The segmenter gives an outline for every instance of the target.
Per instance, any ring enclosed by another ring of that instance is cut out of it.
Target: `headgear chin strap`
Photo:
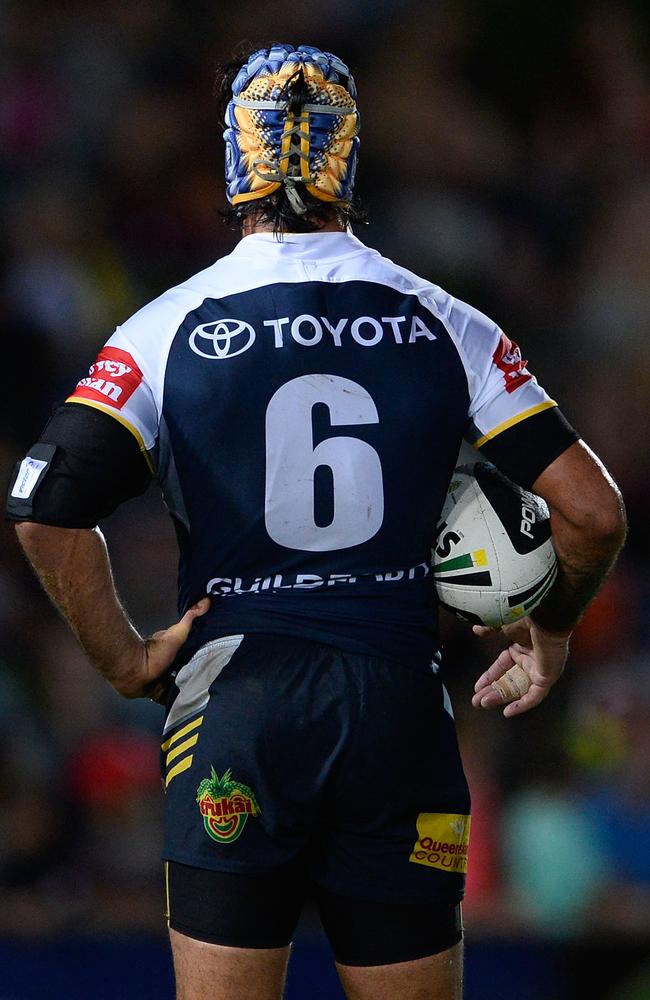
[[[233,95],[226,112],[226,175],[228,200],[234,205],[265,197],[284,186],[290,206],[299,215],[305,214],[307,207],[301,195],[304,190],[324,202],[343,203],[351,200],[357,159],[359,118],[355,103],[356,89],[348,68],[336,56],[305,45],[294,48],[288,45],[255,52],[240,70],[232,85]],[[291,81],[301,71],[309,98],[298,111],[290,112],[285,94]]]

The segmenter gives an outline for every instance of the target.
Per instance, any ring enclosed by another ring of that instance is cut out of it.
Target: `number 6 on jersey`
[[[354,381],[338,376],[315,374],[297,377],[281,386],[270,399],[266,414],[266,477],[265,522],[270,537],[278,544],[288,548],[314,552],[348,548],[366,542],[378,532],[383,521],[384,503],[382,470],[379,456],[373,447],[361,439],[345,436],[330,437],[313,446],[312,411],[316,403],[328,406],[331,426],[375,424],[380,420],[374,401],[365,389]],[[333,517],[330,524],[321,527],[315,520],[314,476],[319,465],[331,469],[333,485]]]

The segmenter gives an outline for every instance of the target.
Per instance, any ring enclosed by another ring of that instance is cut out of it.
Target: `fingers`
[[[523,710],[538,703],[544,695],[539,696],[537,691],[527,697],[531,688],[530,673],[534,665],[530,651],[516,643],[503,650],[488,670],[481,675],[475,685],[475,693],[472,699],[473,707],[488,709],[500,707],[507,703],[508,709],[513,704],[524,705]],[[509,709],[507,716],[515,714]]]
[[[504,696],[495,686],[474,695],[472,702],[474,707],[486,709],[503,708],[504,717],[509,718],[523,713],[539,705],[548,694],[549,689],[536,684],[531,684],[527,691],[520,697],[508,702],[504,707]]]
[[[164,704],[170,681],[166,674],[182,646],[189,636],[194,620],[208,612],[210,605],[210,598],[204,597],[191,607],[186,612],[178,622],[166,629],[157,632],[145,642],[145,661],[138,686],[127,697],[147,697]]]
[[[207,612],[210,606],[210,599],[205,597],[188,609],[179,621],[166,630],[167,637],[171,637],[181,645],[186,641],[190,633],[194,620]]]
[[[504,703],[500,694],[492,688],[493,682],[498,681],[514,664],[514,660],[511,654],[510,648],[506,648],[499,655],[490,668],[481,675],[475,685],[475,693],[472,699],[473,707],[493,708]]]
[[[523,713],[535,707],[541,703],[548,694],[549,689],[533,684],[526,693],[520,698],[507,704],[503,711],[504,717],[509,718]]]
[[[190,615],[194,618],[201,616],[209,610],[210,606],[210,598],[206,596],[202,598],[196,603],[190,607],[183,617]]]
[[[476,708],[480,708],[488,710],[501,707],[503,706],[503,699],[500,693],[492,687],[488,688],[474,695],[472,699],[472,705]]]
[[[537,667],[530,650],[516,643],[502,652],[492,666],[480,677],[475,686],[475,693],[472,699],[473,707],[491,709],[504,706],[503,715],[508,718],[521,714],[540,704],[547,695],[553,682],[531,682],[531,673]]]
[[[481,625],[472,625],[472,630],[475,635],[479,637],[484,638],[497,635],[499,633],[499,629],[493,629],[493,628]]]
[[[498,636],[505,637],[510,646],[514,643],[522,643],[529,648],[531,644],[530,624],[528,618],[524,618],[514,622],[504,625],[500,628],[493,628],[482,625],[474,625],[472,628],[474,634],[478,637],[484,639],[492,638]]]
[[[505,706],[502,711],[506,719],[521,714],[540,704],[562,674],[568,651],[568,640],[564,637],[546,636],[532,623],[525,619],[504,627],[503,631],[510,641],[509,645],[497,658],[489,669],[482,674],[475,686],[475,693],[472,699],[473,706],[489,709]],[[489,634],[490,630],[477,625],[474,629],[475,634],[482,636]]]
[[[510,646],[501,651],[492,665],[480,676],[475,685],[475,691],[477,692],[482,688],[489,686],[492,682],[499,679],[514,663]]]
[[[530,678],[519,662],[515,662],[515,664],[498,680],[493,681],[491,687],[498,692],[502,699],[503,703],[506,703],[518,700],[526,694],[530,686]]]
[[[166,629],[155,633],[147,642],[147,652],[149,665],[154,665],[154,677],[170,663],[180,648],[188,639],[194,620],[207,612],[210,606],[210,599],[205,597],[189,608],[178,622]]]
[[[186,611],[186,612],[180,622],[189,621],[190,627],[194,619],[203,615],[210,609],[210,597],[204,597]]]

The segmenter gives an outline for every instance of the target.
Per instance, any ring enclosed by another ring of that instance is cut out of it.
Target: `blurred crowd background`
[[[3,0],[0,9],[0,320],[4,348],[0,400],[0,471],[4,479],[118,323],[150,299],[231,249],[238,236],[223,226],[222,145],[212,97],[213,70],[242,40],[306,42],[333,50],[353,67],[363,119],[358,189],[371,217],[360,238],[487,312],[521,345],[530,367],[623,487],[631,533],[624,556],[575,636],[569,669],[546,703],[528,716],[510,721],[469,707],[472,685],[499,645],[481,646],[465,627],[445,619],[446,672],[475,801],[466,921],[471,948],[551,948],[556,976],[543,995],[514,982],[508,996],[552,1000],[581,993],[574,981],[588,961],[599,974],[593,1000],[646,1000],[650,995],[650,470],[647,458],[650,399],[650,8],[646,2],[560,2],[345,0],[295,5],[165,0]],[[161,710],[151,703],[124,703],[96,677],[30,576],[9,526],[4,524],[0,563],[0,937],[36,943],[85,934],[163,934],[160,851],[162,795],[157,767]],[[149,634],[175,618],[175,540],[154,488],[105,523],[120,592],[138,626]],[[485,980],[478,998],[497,997]]]

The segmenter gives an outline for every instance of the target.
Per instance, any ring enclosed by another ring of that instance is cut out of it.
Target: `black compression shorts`
[[[337,961],[343,965],[370,966],[410,961],[436,954],[455,945],[463,938],[460,904],[399,904],[360,900],[308,885],[304,869],[291,867],[254,875],[201,869],[167,861],[166,874],[169,927],[196,940],[233,947],[256,948],[278,948],[287,946],[292,939],[305,898],[315,903],[324,929]]]

